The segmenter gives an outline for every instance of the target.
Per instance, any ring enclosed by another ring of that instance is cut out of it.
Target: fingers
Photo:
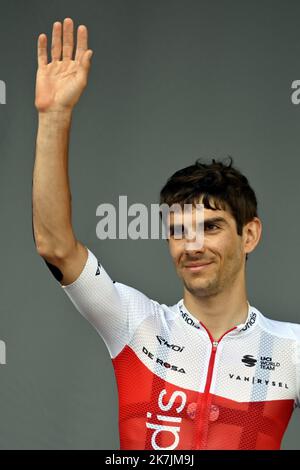
[[[59,61],[61,58],[61,46],[62,46],[61,42],[62,26],[60,22],[55,22],[53,25],[52,35],[51,56],[53,61]]]
[[[38,49],[37,53],[38,57],[38,66],[48,65],[47,64],[48,59],[47,58],[47,38],[46,34],[43,34],[43,33],[39,35],[38,40]]]
[[[52,61],[68,60],[72,60],[73,55],[74,43],[73,34],[74,30],[73,21],[71,18],[65,18],[62,26],[61,22],[53,22],[51,50],[51,55]],[[79,62],[87,69],[90,65],[90,61],[93,51],[88,49],[88,31],[86,25],[80,25],[77,30],[77,43],[75,57],[75,61]],[[38,66],[47,65],[48,61],[47,52],[47,36],[44,34],[40,34],[38,41]]]
[[[73,22],[71,18],[66,18],[63,23],[63,55],[62,59],[65,60],[72,60],[73,52]]]
[[[82,58],[84,54],[87,49],[88,39],[88,32],[86,26],[82,25],[80,25],[77,30],[77,45],[75,57],[75,61],[81,62]]]

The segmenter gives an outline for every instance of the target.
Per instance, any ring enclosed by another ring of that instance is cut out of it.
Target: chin
[[[208,291],[215,287],[216,283],[212,280],[206,279],[194,279],[196,280],[187,279],[186,282],[186,284],[190,286],[193,290],[197,290],[198,289],[202,291]]]

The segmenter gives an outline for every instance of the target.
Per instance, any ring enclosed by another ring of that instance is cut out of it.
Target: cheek
[[[227,241],[223,243],[220,248],[220,252],[222,253],[223,258],[227,259],[228,260],[236,260],[239,256],[239,247],[236,239],[232,239],[231,241],[225,240]]]
[[[181,246],[182,244],[171,239],[170,239],[168,244],[169,246],[169,251],[172,258],[175,264],[178,264],[183,252],[183,247]]]
[[[211,240],[205,245],[206,247],[207,255],[211,255],[209,256],[213,258],[219,263],[224,264],[224,259],[226,265],[226,258],[227,260],[231,258],[232,258],[235,251],[234,244],[232,240],[228,240],[228,238],[224,239],[221,238],[223,237],[219,237],[217,241],[217,239]]]

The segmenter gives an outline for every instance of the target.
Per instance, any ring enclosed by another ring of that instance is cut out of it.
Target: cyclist
[[[52,36],[51,61],[47,59],[47,37],[42,33],[38,39],[38,65],[35,103],[39,117],[33,184],[33,225],[36,249],[77,309],[96,329],[108,348],[116,376],[119,394],[119,421],[121,449],[177,450],[182,449],[278,449],[293,410],[300,404],[300,325],[269,319],[248,301],[246,287],[246,266],[248,254],[255,249],[261,238],[262,224],[257,214],[256,196],[246,177],[230,164],[226,165],[213,159],[209,165],[198,162],[173,174],[161,190],[160,201],[170,206],[174,203],[199,203],[204,205],[204,244],[192,251],[184,232],[181,238],[174,237],[175,219],[171,219],[171,232],[168,245],[177,272],[183,283],[183,298],[171,306],[161,304],[132,287],[112,280],[93,252],[75,237],[71,219],[71,198],[68,173],[68,145],[73,110],[87,84],[92,52],[88,47],[88,30],[83,24],[77,28],[77,47],[73,59],[73,21],[67,17],[63,23],[54,22]]]

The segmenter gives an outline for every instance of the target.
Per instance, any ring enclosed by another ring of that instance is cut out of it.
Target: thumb
[[[92,54],[93,56],[93,51],[90,49],[86,51],[85,52],[82,59],[82,64],[85,68],[89,68],[90,66],[91,60]]]

